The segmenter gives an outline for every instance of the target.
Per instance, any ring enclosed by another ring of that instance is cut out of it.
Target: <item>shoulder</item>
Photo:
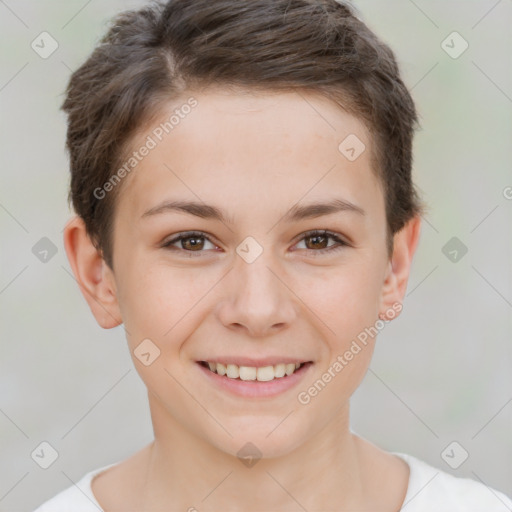
[[[432,466],[410,455],[398,453],[393,453],[406,461],[410,468],[409,486],[401,510],[405,512],[414,512],[426,510],[436,510],[436,512],[512,512],[512,500],[504,494],[477,481],[467,478],[456,477]]]
[[[94,470],[86,474],[75,484],[65,489],[50,499],[39,506],[34,512],[68,512],[71,510],[74,512],[100,512],[103,510],[97,501],[92,491],[91,484],[93,478],[117,463],[114,463]]]

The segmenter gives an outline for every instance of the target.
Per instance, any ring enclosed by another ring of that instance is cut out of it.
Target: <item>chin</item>
[[[287,415],[281,417],[266,421],[257,420],[259,424],[255,425],[253,418],[249,418],[250,425],[232,424],[226,429],[233,434],[232,438],[225,436],[214,441],[210,440],[218,449],[241,460],[245,458],[254,458],[258,459],[263,458],[275,458],[288,455],[304,442],[307,437],[305,433],[298,432],[296,428],[290,428],[294,425],[285,425],[288,419],[283,420]]]

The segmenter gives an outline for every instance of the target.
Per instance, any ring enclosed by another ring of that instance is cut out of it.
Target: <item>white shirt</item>
[[[420,460],[410,455],[399,453],[393,453],[406,461],[410,469],[410,473],[407,492],[400,511],[409,512],[512,512],[512,500],[502,493],[472,479],[455,477],[431,466]],[[81,480],[74,486],[69,487],[41,505],[33,512],[104,512],[92,492],[91,485],[93,478],[115,464],[111,464],[85,474]]]

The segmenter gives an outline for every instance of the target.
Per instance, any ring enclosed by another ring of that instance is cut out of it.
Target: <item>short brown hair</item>
[[[422,213],[423,208],[411,178],[413,134],[418,122],[415,106],[410,94],[402,81],[394,54],[357,16],[349,4],[334,0],[170,0],[164,3],[155,1],[138,10],[122,12],[113,19],[108,31],[85,63],[71,75],[62,109],[68,114],[67,148],[70,155],[71,182],[68,200],[85,223],[88,234],[108,265],[113,268],[112,230],[118,187],[99,201],[93,191],[107,182],[119,165],[124,151],[133,136],[163,105],[190,88],[202,88],[211,85],[274,91],[305,91],[316,92],[336,102],[339,106],[363,120],[372,137],[372,167],[384,189],[388,235],[388,251],[392,252],[392,237],[414,216]]]

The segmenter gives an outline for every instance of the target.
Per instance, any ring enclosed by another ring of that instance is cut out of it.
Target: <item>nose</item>
[[[285,272],[265,250],[256,260],[250,263],[241,258],[236,259],[233,268],[226,277],[223,292],[217,308],[217,315],[222,324],[231,330],[235,330],[253,337],[262,337],[269,336],[287,328],[293,323],[297,316],[299,301],[287,285]]]

